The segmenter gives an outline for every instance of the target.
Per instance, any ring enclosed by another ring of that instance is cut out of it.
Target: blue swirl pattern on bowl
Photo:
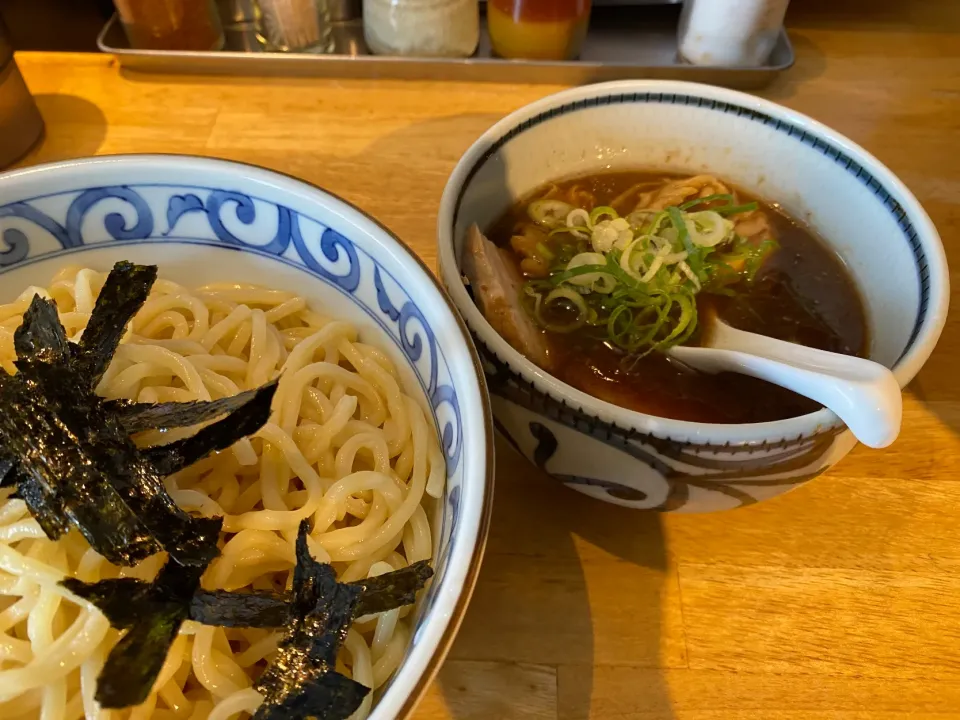
[[[287,207],[231,189],[146,183],[138,185],[105,186],[39,196],[0,206],[0,219],[9,218],[25,221],[33,228],[9,227],[3,231],[0,249],[0,274],[42,259],[68,255],[108,242],[119,245],[168,242],[230,246],[264,255],[307,272],[346,295],[377,323],[408,359],[431,406],[447,463],[447,484],[444,497],[438,557],[434,558],[435,579],[423,600],[413,642],[417,639],[445,577],[459,515],[464,466],[470,462],[469,449],[464,446],[461,410],[449,366],[435,334],[424,315],[400,282],[369,253],[335,230]],[[237,234],[250,228],[254,237],[244,240]],[[110,210],[102,214],[96,210],[101,203],[109,203]],[[318,243],[305,239],[319,235]]]

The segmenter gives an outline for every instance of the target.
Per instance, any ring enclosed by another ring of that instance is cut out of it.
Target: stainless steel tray
[[[361,21],[335,23],[336,54],[325,55],[258,52],[254,29],[235,26],[227,31],[228,51],[213,52],[155,51],[131,49],[116,15],[106,24],[97,41],[101,51],[114,54],[124,68],[151,72],[248,76],[301,76],[351,78],[380,78],[574,85],[614,79],[646,78],[687,80],[752,90],[766,85],[795,62],[789,37],[783,32],[767,65],[751,68],[693,66],[679,61],[677,49],[678,6],[646,7],[595,7],[580,60],[565,62],[503,60],[492,56],[489,39],[484,28],[476,55],[466,59],[396,57],[369,55],[364,42]]]

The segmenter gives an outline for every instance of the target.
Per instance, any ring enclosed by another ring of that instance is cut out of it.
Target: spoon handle
[[[896,439],[900,429],[902,414],[902,397],[899,385],[890,370],[879,364],[865,359],[823,351],[738,330],[720,322],[715,322],[709,339],[710,347],[676,347],[670,351],[677,359],[707,372],[731,371],[759,378],[786,388],[817,401],[837,414],[861,442],[873,448],[886,447]]]

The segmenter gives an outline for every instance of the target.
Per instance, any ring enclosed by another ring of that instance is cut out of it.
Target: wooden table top
[[[486,562],[468,615],[443,671],[416,715],[417,720],[479,719],[809,720],[829,718],[960,718],[960,370],[960,319],[952,316],[938,348],[906,395],[903,435],[887,452],[858,449],[832,472],[786,496],[736,511],[708,516],[662,516],[617,508],[584,498],[541,475],[499,440],[496,503]],[[158,76],[121,71],[111,57],[91,55],[21,54],[17,59],[47,121],[47,137],[24,164],[96,154],[131,152],[182,152],[239,160],[277,169],[330,189],[375,215],[435,266],[435,213],[444,183],[458,158],[479,134],[502,116],[558,87],[290,79],[241,79]],[[896,172],[923,202],[939,229],[954,268],[960,268],[960,6],[955,0],[849,2],[796,0],[789,23],[798,56],[796,67],[762,95],[817,118],[862,144]]]

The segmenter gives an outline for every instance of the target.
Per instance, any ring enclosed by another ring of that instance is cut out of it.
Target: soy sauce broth
[[[812,347],[850,355],[865,356],[869,343],[864,304],[840,257],[811,231],[782,212],[780,208],[735,189],[739,202],[757,201],[767,215],[780,246],[766,260],[752,283],[741,282],[733,286],[734,296],[698,293],[697,304],[700,316],[712,309],[733,327]],[[596,330],[588,327],[569,333],[545,332],[554,361],[553,375],[590,395],[636,411],[673,419],[712,423],[756,423],[795,417],[819,410],[819,403],[764,381],[734,373],[706,374],[695,371],[657,351],[633,363],[624,363],[624,353],[597,335]],[[575,187],[594,197],[596,206],[607,205],[636,183],[663,183],[690,175],[615,171],[556,183],[562,192]],[[517,204],[490,230],[489,239],[508,250],[515,228],[529,221],[526,201]],[[511,251],[519,270],[521,258]],[[699,343],[698,332],[688,344]]]

